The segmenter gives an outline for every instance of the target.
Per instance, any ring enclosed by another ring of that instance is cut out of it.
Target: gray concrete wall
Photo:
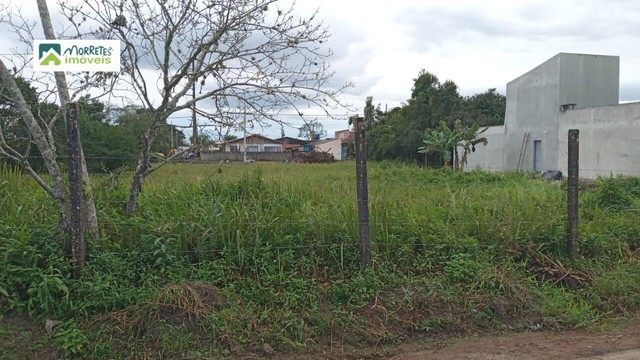
[[[640,147],[636,148],[640,140],[640,103],[617,105],[619,100],[619,57],[615,56],[573,54],[561,53],[507,84],[507,103],[504,127],[493,127],[486,133],[489,143],[487,147],[480,147],[477,152],[470,156],[467,169],[478,167],[489,170],[500,169],[517,169],[525,135],[529,133],[524,152],[522,169],[534,169],[534,142],[541,141],[540,170],[559,169],[566,173],[567,163],[567,134],[569,129],[576,128],[580,130],[580,177],[590,178],[612,174],[640,175]],[[575,104],[575,110],[559,111],[562,104]]]
[[[559,53],[560,66],[559,71],[560,76],[559,99],[559,104],[576,104],[575,108],[583,108],[618,104],[619,100],[619,57],[615,56],[595,55],[571,54]]]
[[[542,141],[543,155],[542,168],[553,168],[557,163],[556,153],[557,149],[556,123],[557,119],[556,113],[559,107],[559,93],[560,83],[559,79],[560,63],[560,56],[556,55],[542,64],[507,84],[507,104],[505,122],[506,137],[505,144],[504,169],[517,169],[525,133],[529,133],[524,154],[523,169],[533,169],[533,142],[537,140]]]
[[[580,143],[579,167],[580,177],[593,179],[598,176],[623,175],[640,176],[640,122],[640,103],[630,103],[621,105],[597,107],[568,111],[558,114],[558,132],[559,150],[557,167],[566,175],[567,165],[568,129],[580,129],[579,139]]]
[[[537,67],[507,84],[507,108],[505,122],[506,139],[505,144],[504,169],[516,169],[523,147],[525,132],[529,134],[524,148],[522,169],[534,169],[534,143],[540,140],[541,146],[539,170],[556,169],[558,162],[559,144],[557,134],[560,104],[575,104],[576,108],[582,108],[617,104],[619,96],[619,56],[590,55],[560,53]]]
[[[476,168],[480,168],[485,170],[496,171],[504,170],[503,164],[505,149],[505,126],[491,126],[481,136],[486,137],[488,141],[488,145],[480,145],[476,146],[476,152],[472,152],[468,157],[465,169],[472,170]],[[459,151],[461,154],[462,150],[460,147]]]
[[[243,162],[244,158],[244,154],[241,152],[211,152],[201,151],[201,158],[203,161],[218,162],[226,160],[234,162]],[[291,160],[291,152],[247,152],[247,160],[260,161],[277,161],[279,162]]]

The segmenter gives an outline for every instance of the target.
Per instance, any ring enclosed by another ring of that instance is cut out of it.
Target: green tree
[[[490,89],[485,92],[468,97],[462,97],[455,82],[448,80],[441,82],[436,75],[422,69],[414,80],[410,98],[404,104],[385,113],[380,112],[367,130],[368,144],[368,155],[373,160],[392,159],[411,162],[432,162],[433,158],[421,155],[418,149],[425,145],[423,141],[426,132],[430,130],[442,131],[441,122],[445,122],[449,129],[453,129],[458,118],[465,127],[473,127],[476,123],[480,126],[498,125],[503,123],[506,104],[506,98],[494,89]],[[443,161],[439,161],[429,165],[441,165]],[[454,157],[446,160],[452,162]],[[452,152],[451,157],[456,154]],[[468,148],[472,150],[473,146]]]
[[[31,140],[29,131],[27,127],[21,120],[21,116],[12,95],[8,90],[6,85],[0,80],[0,120],[0,133],[2,144],[0,148],[4,151],[10,151],[11,148],[18,153],[33,157],[34,153],[30,153],[30,149]],[[40,106],[38,100],[36,89],[23,78],[17,75],[14,79],[32,114],[40,114],[39,110]],[[8,162],[11,157],[2,155],[1,162]],[[34,168],[40,170],[38,164],[30,164]],[[37,158],[38,152],[35,157]]]
[[[114,109],[112,111],[117,126],[122,128],[128,135],[133,138],[133,146],[128,150],[130,154],[136,149],[139,148],[139,144],[143,139],[145,132],[152,126],[158,127],[155,131],[156,135],[149,147],[151,152],[167,153],[169,149],[173,147],[182,146],[186,144],[186,137],[184,133],[171,124],[165,123],[157,124],[153,125],[153,112],[142,107],[136,106],[127,106],[122,108]]]
[[[88,97],[84,97],[79,100],[80,106],[80,132],[88,170],[91,172],[110,171],[123,166],[132,166],[135,161],[131,154],[137,147],[137,139],[125,129],[110,122],[104,104],[96,100],[89,100]]]
[[[422,162],[426,159],[418,152],[418,148],[423,144],[422,140],[426,130],[437,128],[439,123],[443,118],[449,124],[453,125],[453,120],[461,114],[462,98],[459,94],[457,85],[452,81],[448,80],[443,83],[433,74],[422,69],[414,80],[414,85],[411,92],[411,99],[400,107],[393,109],[388,114],[381,113],[378,120],[370,127],[368,135],[368,152],[373,160],[394,159],[405,161],[413,161]]]
[[[468,123],[476,122],[481,126],[492,126],[505,124],[504,123],[506,108],[506,97],[498,93],[494,87],[482,93],[473,95],[464,99],[463,104],[463,109]]]
[[[396,107],[389,111],[379,115],[379,119],[371,126],[367,130],[367,153],[369,158],[373,160],[396,159],[401,152],[399,146],[401,142],[397,141],[399,124],[403,121],[402,108]]]
[[[44,159],[38,147],[33,147],[31,133],[22,118],[14,100],[4,83],[0,80],[0,162],[7,163],[11,161],[22,166],[26,165],[38,172],[46,171]],[[49,129],[50,126],[60,126],[61,122],[54,121],[59,111],[59,106],[53,103],[39,101],[37,90],[24,78],[17,75],[14,79],[29,109],[38,125],[44,129]],[[48,136],[48,141],[55,143],[56,155],[62,154],[66,150],[65,135],[63,131],[61,139],[54,128]],[[21,153],[22,160],[13,156]]]

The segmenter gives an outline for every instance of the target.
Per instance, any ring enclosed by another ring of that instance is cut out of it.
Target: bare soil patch
[[[615,358],[624,359],[630,356],[635,359],[640,357],[640,350],[636,353],[628,351],[640,349],[640,323],[636,323],[614,330],[578,330],[559,333],[547,332],[528,333],[504,337],[488,338],[470,338],[429,345],[429,348],[419,351],[397,348],[398,354],[389,358],[396,360],[432,359],[445,360],[461,359],[476,360],[488,360],[517,359],[521,360],[546,359],[581,359],[593,357],[601,359]],[[615,355],[606,354],[619,353]]]
[[[338,338],[330,348],[322,347],[311,348],[305,353],[297,353],[281,354],[272,358],[279,359],[371,359],[416,360],[428,359],[439,360],[509,360],[568,359],[617,360],[640,359],[640,323],[636,322],[615,329],[599,330],[575,330],[563,332],[531,332],[509,335],[484,337],[479,334],[462,338],[433,338],[418,340],[395,346],[382,347],[355,348],[342,344]]]

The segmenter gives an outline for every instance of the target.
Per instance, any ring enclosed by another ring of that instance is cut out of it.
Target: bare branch
[[[315,21],[317,11],[308,18],[296,16],[292,7],[283,10],[274,8],[275,0],[221,0],[199,1],[86,0],[78,3],[62,2],[63,11],[68,18],[80,17],[88,20],[82,29],[79,21],[73,21],[77,33],[121,40],[124,44],[121,68],[117,81],[128,84],[139,100],[152,113],[152,126],[141,136],[142,147],[134,175],[127,213],[131,213],[144,178],[148,175],[149,153],[160,126],[164,125],[171,114],[195,106],[196,102],[211,102],[215,108],[211,111],[196,109],[199,114],[227,126],[237,124],[238,118],[229,114],[238,109],[250,110],[253,115],[252,123],[264,125],[269,122],[285,124],[274,116],[279,110],[292,108],[304,118],[302,107],[317,107],[329,114],[329,110],[343,106],[338,98],[348,85],[328,86],[333,74],[327,62],[332,53],[324,44],[330,36],[321,22]],[[194,85],[199,86],[199,94],[193,97],[189,94]]]
[[[63,188],[63,182],[60,170],[55,160],[56,156],[49,143],[45,134],[39,126],[37,121],[31,112],[28,105],[25,100],[10,72],[0,58],[0,80],[4,85],[12,98],[20,115],[30,132],[34,142],[38,148],[42,156],[49,173],[53,179],[54,185],[53,189],[48,190],[61,206],[65,206],[66,198]],[[24,161],[20,161],[24,168]]]
[[[163,166],[170,162],[176,158],[180,157],[186,153],[190,151],[190,149],[186,149],[175,153],[168,158],[165,159],[160,163],[156,166],[152,168],[147,170],[145,173],[145,177],[149,175]]]

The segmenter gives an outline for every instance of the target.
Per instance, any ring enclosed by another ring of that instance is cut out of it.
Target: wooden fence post
[[[368,187],[367,172],[366,149],[366,141],[364,125],[363,126],[364,118],[357,117],[355,123],[355,141],[356,163],[357,191],[358,214],[359,222],[359,244],[362,260],[364,267],[368,268],[372,267],[371,246],[370,237],[369,218]]]
[[[86,254],[86,250],[83,236],[82,201],[83,192],[81,166],[81,146],[78,126],[79,114],[79,103],[67,103],[65,111],[67,138],[68,166],[69,181],[70,201],[70,232],[72,244],[72,255],[74,259],[74,278],[78,279],[85,264]]]
[[[575,129],[570,129],[568,133],[568,182],[567,191],[568,233],[568,248],[570,256],[574,259],[578,256],[577,251],[579,215],[578,183],[579,175],[579,130]]]

